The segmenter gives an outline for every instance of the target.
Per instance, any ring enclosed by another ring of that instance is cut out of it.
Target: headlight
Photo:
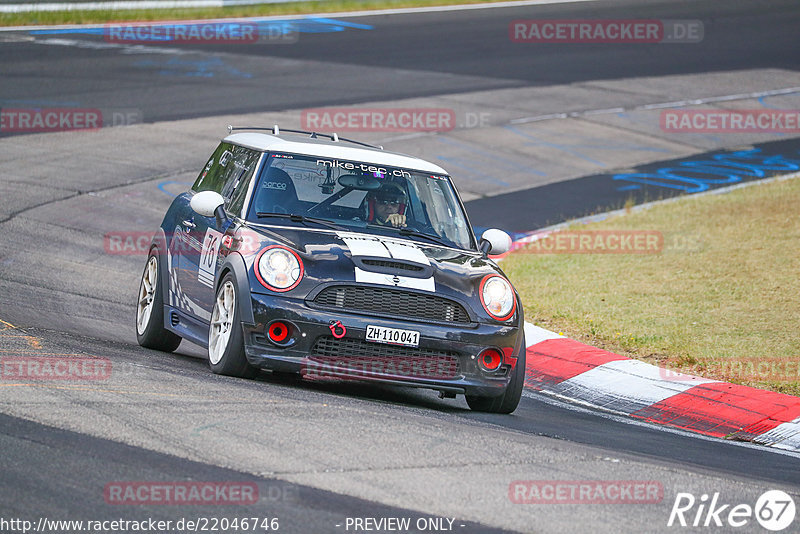
[[[262,250],[257,257],[255,273],[260,283],[270,290],[280,292],[287,291],[295,287],[301,280],[304,272],[302,261],[294,251],[279,245],[273,245]]]
[[[508,281],[502,277],[497,275],[488,275],[482,279],[480,286],[480,296],[482,304],[486,311],[494,318],[501,321],[507,320],[515,313],[516,301],[513,289]]]

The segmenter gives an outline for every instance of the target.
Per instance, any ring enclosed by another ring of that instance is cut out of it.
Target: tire
[[[167,352],[171,352],[178,348],[183,338],[164,328],[163,289],[161,285],[160,265],[157,248],[150,251],[140,284],[137,303],[136,328],[138,345],[148,348]]]
[[[216,374],[245,378],[252,378],[258,374],[258,369],[252,366],[247,362],[244,349],[243,334],[240,319],[237,286],[233,275],[227,274],[223,279],[216,294],[209,327],[208,357],[211,370]]]
[[[520,401],[525,379],[526,355],[526,348],[524,332],[522,334],[522,342],[520,351],[517,355],[517,361],[515,365],[511,379],[504,394],[497,397],[486,397],[466,396],[467,403],[472,410],[477,411],[502,414],[510,414],[516,409]]]

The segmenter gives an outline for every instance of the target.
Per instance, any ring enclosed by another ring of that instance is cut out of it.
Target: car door
[[[221,228],[217,227],[216,217],[205,217],[191,211],[189,220],[185,221],[190,230],[184,233],[188,237],[181,253],[180,284],[191,312],[195,317],[209,322],[214,296],[214,283],[217,269],[220,263],[219,250],[223,237],[232,217],[239,217],[241,210],[239,203],[244,191],[248,188],[260,156],[259,152],[243,147],[223,143],[214,156],[215,160],[205,178],[200,179],[192,189],[196,192],[212,190],[221,194],[225,201],[225,208],[230,220]]]

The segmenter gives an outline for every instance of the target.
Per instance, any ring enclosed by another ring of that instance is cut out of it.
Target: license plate
[[[419,343],[420,332],[416,331],[406,330],[369,325],[366,327],[366,340],[374,342],[413,347],[417,347]]]

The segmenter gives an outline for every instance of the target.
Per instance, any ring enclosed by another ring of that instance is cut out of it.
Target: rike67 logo
[[[734,529],[751,525],[754,518],[762,528],[775,532],[783,531],[793,524],[796,513],[795,502],[790,495],[780,490],[768,490],[759,497],[754,506],[747,504],[734,505],[720,501],[720,493],[702,494],[698,500],[693,494],[681,492],[677,494],[666,526],[717,527],[723,527],[725,532],[730,532]]]

